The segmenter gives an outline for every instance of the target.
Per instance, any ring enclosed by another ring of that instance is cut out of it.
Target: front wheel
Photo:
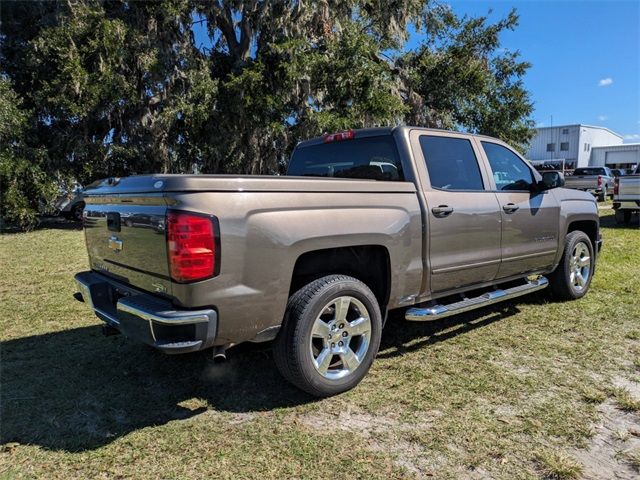
[[[375,296],[365,284],[354,278],[342,275],[328,275],[308,284],[290,297],[282,328],[274,344],[274,357],[279,370],[287,380],[299,388],[315,396],[326,397],[341,393],[355,387],[367,373],[379,348],[382,326],[382,316]]]
[[[589,237],[583,231],[572,231],[565,238],[565,245],[562,257],[557,268],[549,277],[551,291],[555,297],[561,300],[571,300],[583,297],[588,292],[595,266],[595,259],[593,251],[593,246]]]
[[[71,211],[70,218],[76,221],[82,221],[83,215],[83,211],[85,206],[84,202],[81,202],[75,205],[74,205]]]

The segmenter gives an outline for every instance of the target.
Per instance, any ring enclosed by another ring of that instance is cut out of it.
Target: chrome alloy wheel
[[[351,296],[341,296],[327,303],[313,324],[310,341],[310,349],[314,366],[321,375],[330,380],[336,380],[346,377],[355,371],[363,360],[369,348],[371,337],[371,321],[367,310],[363,303]]]
[[[586,287],[591,273],[591,261],[589,247],[583,242],[578,242],[574,247],[570,261],[570,282],[576,291],[580,292]]]

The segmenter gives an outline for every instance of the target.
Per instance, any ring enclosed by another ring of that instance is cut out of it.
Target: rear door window
[[[404,176],[395,141],[391,135],[367,137],[306,146],[295,150],[288,168],[287,175],[294,176],[330,177],[343,178],[370,179],[384,181],[404,181]]]
[[[426,164],[431,186],[435,188],[449,190],[483,190],[484,186],[477,159],[470,140],[463,138],[458,138],[422,135],[419,141]]]

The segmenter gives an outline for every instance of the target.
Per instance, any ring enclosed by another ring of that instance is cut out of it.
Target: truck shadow
[[[274,367],[269,348],[252,345],[237,350],[226,364],[213,364],[210,351],[178,356],[168,356],[120,336],[104,338],[98,325],[6,341],[2,345],[2,371],[0,444],[15,442],[38,445],[53,450],[78,451],[95,449],[135,430],[193,417],[210,409],[228,412],[252,412],[297,405],[314,400],[284,381]]]
[[[223,364],[214,364],[208,352],[177,356],[168,356],[120,336],[104,338],[98,325],[5,341],[2,345],[2,384],[0,414],[2,421],[0,444],[15,442],[38,445],[46,449],[76,452],[98,448],[135,430],[190,418],[210,410],[232,413],[256,412],[289,407],[311,402],[315,399],[291,386],[280,376],[271,357],[270,345],[241,345],[231,352],[229,361]],[[420,324],[401,321],[397,315],[388,321],[378,358],[389,358],[447,340],[517,313],[516,306],[505,304],[498,313],[488,313],[486,309],[435,322]]]
[[[640,215],[637,214],[633,214],[630,223],[626,224],[622,223],[617,223],[614,215],[600,216],[600,224],[601,228],[624,229],[628,229],[637,230],[640,226]]]
[[[520,312],[517,306],[526,300],[520,299],[515,299],[503,303],[434,321],[424,322],[408,322],[403,319],[403,313],[399,311],[391,315],[386,324],[377,359],[397,357],[453,338],[512,316]],[[531,295],[527,303],[544,303],[544,298]]]

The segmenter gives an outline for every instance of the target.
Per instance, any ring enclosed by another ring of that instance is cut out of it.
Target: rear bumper
[[[620,209],[621,210],[629,210],[640,211],[640,200],[624,200],[622,201],[614,199],[613,205],[613,209],[616,210]]]
[[[190,310],[178,310],[167,300],[131,288],[93,271],[87,271],[74,275],[82,299],[101,320],[120,331],[127,336],[150,345],[166,353],[173,354],[197,351],[212,345],[216,333],[218,320],[216,311],[212,309]]]

